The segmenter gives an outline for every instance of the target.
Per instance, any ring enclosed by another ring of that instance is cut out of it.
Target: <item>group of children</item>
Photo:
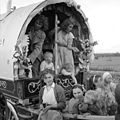
[[[71,72],[73,68],[71,67],[73,66],[68,63],[64,65],[60,72],[61,74],[66,75],[70,75],[73,79],[75,83],[75,84],[72,89],[72,98],[66,103],[67,105],[64,111],[65,112],[72,113],[72,114],[89,115],[87,114],[96,115],[114,115],[116,111],[117,106],[115,98],[115,89],[116,85],[112,80],[112,76],[109,72],[105,72],[102,76],[98,75],[94,75],[90,81],[89,81],[92,86],[87,90],[85,90],[85,89],[82,85],[78,84],[76,79],[72,73],[73,72]],[[53,54],[50,52],[46,52],[44,55],[44,59],[41,63],[40,68],[41,71],[45,71],[43,70],[48,69],[54,70],[53,58]]]
[[[117,107],[117,103],[116,103],[114,91],[115,91],[116,84],[114,83],[113,83],[111,74],[109,72],[105,72],[102,77],[99,75],[94,76],[92,80],[93,83],[95,87],[93,89],[93,87],[86,91],[85,90],[82,85],[77,84],[73,86],[72,93],[72,98],[67,102],[67,106],[64,112],[72,113],[72,114],[89,115],[115,115]]]
[[[47,52],[44,53],[44,59],[41,63],[40,67],[40,71],[44,71],[46,69],[56,70],[55,69],[53,61],[55,60],[53,60],[53,56],[52,52],[47,51]],[[67,63],[63,65],[61,71],[60,69],[60,74],[68,76],[68,75],[72,77],[72,78],[76,85],[77,83],[77,81],[75,77],[73,72],[71,71],[73,71],[73,67],[72,64],[68,63]]]

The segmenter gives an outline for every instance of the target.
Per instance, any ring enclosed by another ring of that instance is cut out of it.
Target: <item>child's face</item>
[[[92,98],[92,96],[90,95],[85,95],[84,100],[84,102],[88,104],[92,104],[93,103]]]
[[[71,64],[67,64],[65,68],[66,68],[66,71],[71,72],[72,72],[73,68]]]
[[[67,28],[66,32],[68,32],[68,33],[73,29],[73,25],[71,23]]]
[[[73,95],[76,99],[81,97],[83,95],[83,91],[79,88],[74,88],[73,91]]]
[[[49,55],[45,55],[45,60],[49,63],[51,63],[53,58],[53,55],[51,54],[47,54]]]
[[[52,74],[48,73],[44,76],[44,82],[45,82],[47,86],[51,86],[53,82],[54,76]]]
[[[110,84],[111,80],[112,82],[112,78],[109,74],[105,79],[104,82],[108,84]]]
[[[102,86],[102,79],[99,77],[97,81],[94,83],[97,88]]]

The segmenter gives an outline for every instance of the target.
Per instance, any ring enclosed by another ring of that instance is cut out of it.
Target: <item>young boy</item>
[[[40,71],[44,71],[45,69],[49,69],[54,70],[53,58],[53,54],[50,52],[45,52],[44,57],[44,62],[43,60],[40,66]]]

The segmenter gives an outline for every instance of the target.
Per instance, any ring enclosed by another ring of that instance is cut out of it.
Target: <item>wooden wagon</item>
[[[88,17],[87,19],[85,15],[81,9],[81,6],[76,3],[75,1],[71,0],[45,0],[45,1],[34,4],[16,9],[11,9],[11,11],[0,16],[0,89],[4,95],[6,99],[7,107],[7,120],[13,120],[26,119],[33,120],[37,119],[38,113],[38,104],[39,100],[38,98],[39,90],[41,87],[40,78],[26,77],[22,77],[18,74],[16,78],[15,70],[18,69],[15,65],[15,59],[19,59],[19,58],[16,54],[16,46],[29,39],[27,35],[27,31],[32,23],[34,19],[37,15],[43,14],[49,18],[49,28],[46,34],[51,31],[49,30],[55,29],[55,38],[57,38],[56,34],[57,32],[57,28],[59,25],[58,23],[69,17],[70,19],[70,17],[74,20],[75,24],[75,26],[72,31],[77,41],[73,44],[80,50],[82,51],[86,50],[82,47],[83,44],[86,45],[85,40],[89,41],[89,45],[93,42],[88,22]],[[78,115],[75,117],[78,119],[95,120],[93,119],[102,120],[112,120],[115,118],[112,116],[102,116],[89,116],[85,117]],[[89,46],[90,48],[90,54],[86,54],[86,52],[84,53],[85,59],[86,60],[91,60],[93,57],[93,51],[92,46]],[[43,51],[47,49],[51,49],[52,47],[53,41],[46,41],[46,44],[44,44]],[[74,119],[74,115],[68,114],[63,114],[64,118],[69,118]],[[77,56],[78,55],[74,54],[75,62],[76,66],[78,63]],[[86,72],[83,69],[82,73]],[[88,65],[87,63],[84,65]],[[69,82],[69,78],[67,78],[68,80]]]

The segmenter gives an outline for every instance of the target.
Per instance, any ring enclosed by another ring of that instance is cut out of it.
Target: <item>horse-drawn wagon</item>
[[[43,52],[47,49],[52,50],[53,52],[53,48],[57,48],[57,45],[54,43],[57,38],[57,34],[56,34],[60,23],[67,18],[68,18],[72,19],[75,23],[74,27],[72,31],[75,37],[75,41],[74,44],[79,50],[83,52],[84,57],[83,64],[82,62],[83,67],[79,69],[82,70],[81,74],[82,73],[89,69],[89,64],[93,58],[93,48],[92,50],[93,45],[92,36],[89,27],[88,22],[88,18],[86,18],[82,10],[81,11],[81,6],[76,3],[75,1],[71,0],[45,0],[45,1],[34,4],[17,9],[9,11],[9,13],[4,14],[0,16],[0,89],[4,95],[6,99],[7,111],[7,115],[6,113],[7,120],[32,119],[34,120],[37,119],[38,113],[38,105],[39,101],[38,97],[39,91],[41,87],[40,77],[33,77],[31,74],[31,64],[27,63],[25,67],[25,65],[21,66],[17,64],[22,64],[25,58],[26,60],[27,56],[27,52],[29,52],[29,50],[28,46],[30,43],[29,39],[28,32],[30,28],[37,16],[41,15],[41,14],[48,18],[48,22],[49,26],[47,31],[45,31],[46,37],[47,35],[48,37],[50,32],[54,29],[55,30],[54,34],[53,41],[50,41],[49,37],[48,38],[44,43]],[[76,68],[79,68],[80,59],[77,59],[78,55],[79,54],[74,54],[74,59],[76,66]],[[27,65],[29,71],[27,77],[24,70]],[[94,117],[93,118],[89,117],[84,118],[81,116],[76,117],[79,119],[93,119]],[[68,118],[73,118],[73,116],[65,114],[64,116]],[[57,54],[55,54],[55,65],[57,64],[56,61]],[[69,78],[63,78],[67,81],[69,81]],[[17,51],[18,49],[16,48],[19,48],[19,52]]]

